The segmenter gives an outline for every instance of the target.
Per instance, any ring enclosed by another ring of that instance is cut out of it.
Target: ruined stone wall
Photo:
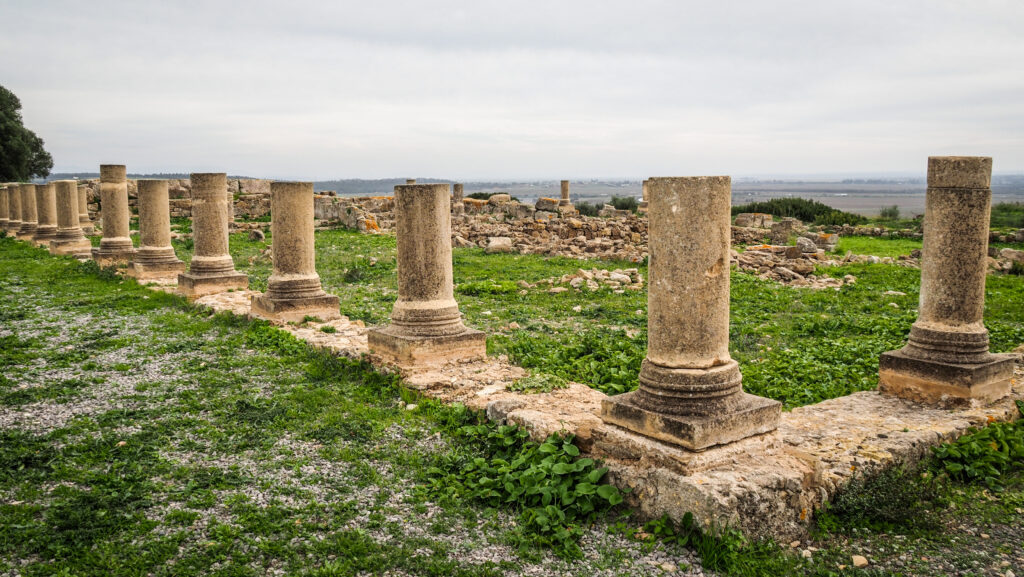
[[[247,218],[254,219],[268,216],[270,211],[270,180],[254,179],[228,179],[228,191],[233,199],[234,214],[236,218]],[[192,202],[191,183],[189,179],[169,179],[170,218],[190,218],[192,214]],[[99,217],[100,207],[99,179],[80,180],[78,186],[86,188],[90,218],[96,221]],[[136,180],[128,179],[129,204],[133,213],[137,213],[137,201],[138,189]]]

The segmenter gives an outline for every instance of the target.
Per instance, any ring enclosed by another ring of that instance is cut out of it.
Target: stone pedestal
[[[49,250],[51,254],[60,255],[71,255],[80,259],[88,259],[91,255],[91,243],[84,235],[80,227],[79,220],[77,182],[73,180],[61,180],[54,183],[56,190],[55,194],[57,219],[57,229],[54,237],[49,243]]]
[[[87,192],[87,187],[83,185],[78,185],[77,190],[78,197],[79,223],[80,227],[84,235],[91,235],[95,233],[95,229],[89,215]]]
[[[486,357],[486,338],[483,332],[470,329],[463,324],[458,306],[454,299],[451,236],[450,198],[447,185],[443,184],[395,186],[395,219],[397,250],[398,297],[391,315],[391,325],[368,331],[368,343],[370,351],[402,366],[429,365],[453,360],[480,359]]]
[[[642,180],[642,199],[638,207],[638,213],[643,214],[647,213],[649,207],[648,194],[648,180]]]
[[[37,210],[37,229],[31,240],[40,246],[48,247],[51,240],[56,236],[57,228],[57,213],[55,187],[52,182],[47,184],[37,185],[35,191]]]
[[[315,252],[313,183],[271,182],[271,232],[273,247],[273,274],[269,277],[267,292],[252,297],[250,314],[255,317],[284,322],[301,322],[306,316],[315,317],[323,321],[341,318],[338,297],[324,293],[315,266]]]
[[[193,299],[206,295],[233,290],[243,290],[248,288],[248,276],[234,270],[233,261],[229,253],[228,234],[229,219],[232,212],[227,191],[226,173],[193,173],[191,177],[192,193],[192,222],[194,246],[194,253],[188,272],[179,275],[177,292]]]
[[[136,252],[130,236],[130,216],[126,174],[126,167],[122,165],[100,165],[100,191],[103,234],[99,247],[92,249],[92,256],[99,266],[114,266],[128,263]]]
[[[780,416],[781,403],[742,392],[740,369],[729,353],[729,268],[731,179],[727,177],[651,178],[649,240],[648,352],[641,369],[639,390],[608,398],[602,402],[601,419],[640,434],[697,451],[775,430]]]
[[[140,246],[128,266],[125,274],[140,280],[175,280],[179,274],[185,272],[185,265],[176,255],[171,243],[170,226],[168,180],[138,180],[138,199]]]
[[[880,359],[879,388],[881,392],[921,402],[948,407],[994,402],[1010,393],[1015,355],[989,353],[988,331],[983,324],[987,248],[991,198],[990,180],[992,163],[989,157],[929,157],[921,270],[919,317],[912,326],[907,345],[900,350],[883,353]]]
[[[21,224],[16,234],[17,239],[31,242],[37,227],[37,210],[35,194],[35,185],[31,184],[20,184],[19,188]]]
[[[406,179],[406,185],[411,185],[416,184],[416,179]]]

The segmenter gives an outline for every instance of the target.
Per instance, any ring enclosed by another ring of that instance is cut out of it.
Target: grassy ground
[[[463,410],[412,400],[395,379],[316,352],[265,324],[196,310],[177,297],[144,289],[135,283],[5,238],[0,243],[0,575],[657,575],[670,574],[789,575],[1003,575],[1007,569],[1022,574],[1024,481],[1018,471],[1005,475],[1001,492],[940,477],[934,482],[915,474],[862,486],[824,517],[829,522],[815,541],[792,548],[765,542],[748,543],[729,531],[713,537],[677,530],[672,538],[665,523],[640,524],[621,510],[606,511],[580,528],[578,559],[567,560],[528,539],[516,502],[490,506],[446,483],[467,477],[466,466],[495,456],[494,451],[466,436],[461,427],[477,421]],[[763,344],[805,335],[813,350],[854,346],[849,327],[885,332],[905,324],[909,311],[887,305],[875,293],[913,281],[903,269],[862,267],[846,269],[862,278],[847,294],[798,292],[741,275],[734,276],[734,316],[744,316],[739,327],[757,327],[757,339],[732,338],[765,355]],[[641,295],[603,292],[588,296],[508,293],[460,295],[472,322],[496,331],[511,320],[505,303],[514,305],[527,329],[504,333],[497,347],[510,347],[532,335],[568,338],[574,331],[595,332],[601,306],[612,323],[636,331],[644,320],[632,310]],[[321,273],[357,318],[384,319],[393,298],[393,243],[387,238],[327,232],[318,236]],[[577,261],[458,252],[458,283],[488,279],[487,269],[534,280],[581,266]],[[990,314],[1012,321],[1019,285],[990,283]],[[232,249],[240,263],[259,254],[263,245],[232,236]],[[873,561],[868,571],[849,569],[851,554],[863,554]],[[769,363],[750,360],[743,365],[748,381]],[[258,257],[248,271],[265,281],[268,265]],[[821,319],[811,328],[787,318],[787,308],[799,319]],[[593,308],[590,317],[578,318],[572,303]]]

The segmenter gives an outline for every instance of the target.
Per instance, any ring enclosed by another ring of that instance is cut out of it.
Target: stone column
[[[398,297],[392,312],[390,325],[368,331],[368,345],[372,352],[403,366],[427,365],[458,359],[483,359],[486,355],[486,338],[483,332],[470,329],[464,325],[453,292],[453,268],[451,242],[450,197],[447,184],[395,186],[395,219],[397,251]]]
[[[453,214],[460,215],[464,213],[464,205],[463,201],[464,195],[464,185],[461,183],[453,183],[452,206],[452,210]]]
[[[269,279],[266,293],[253,295],[250,314],[255,317],[284,322],[298,322],[307,316],[318,318],[322,321],[340,318],[338,297],[324,293],[315,266],[315,252],[313,184],[309,182],[271,182],[271,224],[273,271]]]
[[[416,184],[416,179],[406,179],[406,185],[412,185]]]
[[[35,193],[37,209],[37,229],[31,240],[41,246],[48,247],[51,240],[56,236],[57,224],[55,187],[53,183],[37,185]]]
[[[84,235],[80,227],[79,219],[77,182],[73,180],[61,180],[54,183],[56,190],[55,196],[56,200],[57,228],[54,238],[49,242],[49,250],[51,254],[60,255],[71,255],[80,259],[88,259],[91,255],[91,243]]]
[[[744,393],[738,363],[730,358],[729,339],[731,180],[727,177],[656,178],[650,179],[648,350],[639,375],[639,390],[603,400],[601,414],[604,420],[643,435],[698,451],[776,429],[781,410],[780,402]]]
[[[9,197],[8,188],[9,184],[5,183],[0,186],[0,229],[7,231],[9,224]]]
[[[176,255],[171,243],[168,184],[168,180],[141,180],[137,181],[140,240],[140,246],[126,270],[127,275],[140,280],[176,279],[179,274],[185,272],[185,265]]]
[[[15,237],[21,226],[21,206],[20,185],[16,183],[8,183],[8,223],[6,229],[11,237]]]
[[[87,192],[87,187],[83,185],[79,184],[77,188],[78,199],[79,221],[83,234],[88,235],[94,234],[95,229],[89,215]]]
[[[100,193],[103,235],[99,247],[92,249],[93,259],[101,266],[125,264],[131,260],[135,251],[130,235],[130,216],[126,174],[126,167],[122,165],[100,165]]]
[[[559,206],[571,206],[570,197],[570,185],[568,180],[561,180],[561,197],[559,202]]]
[[[194,246],[194,254],[188,272],[178,275],[178,292],[193,299],[234,289],[243,290],[248,288],[248,276],[236,271],[229,251],[228,235],[229,219],[233,209],[228,199],[226,173],[192,173],[191,177],[192,195],[192,222]]]
[[[649,199],[648,185],[649,181],[646,179],[642,181],[642,198],[640,203],[638,207],[638,213],[644,214],[648,212],[649,202],[648,197]]]
[[[17,232],[17,239],[31,242],[37,227],[37,210],[35,194],[35,185],[31,184],[21,184],[19,186],[21,225]]]
[[[906,346],[899,350],[883,353],[880,358],[879,387],[880,392],[927,403],[950,407],[993,402],[1010,393],[1015,355],[990,353],[988,333],[983,320],[991,196],[990,182],[992,159],[988,157],[929,157],[921,270],[919,317],[912,326]]]

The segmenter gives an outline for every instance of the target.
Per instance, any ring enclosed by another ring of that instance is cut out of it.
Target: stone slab
[[[458,360],[481,359],[486,356],[486,334],[481,331],[467,329],[460,333],[453,335],[430,337],[408,336],[392,325],[368,330],[368,345],[372,353],[378,355],[387,362],[394,362],[401,366],[415,366],[437,364]]]
[[[179,274],[177,293],[194,300],[203,296],[233,290],[244,290],[248,288],[248,275],[236,272],[219,275],[194,275],[190,273]]]
[[[923,403],[947,407],[968,406],[976,404],[988,404],[1006,396],[1010,393],[1016,354],[992,354],[992,361],[975,364],[956,364],[915,358],[900,350],[884,352],[880,357],[879,368],[879,391]]]
[[[251,302],[250,316],[267,320],[279,321],[284,323],[293,322],[300,322],[307,317],[314,317],[322,321],[332,320],[341,318],[339,307],[339,297],[325,293],[321,296],[289,299],[285,300],[274,300],[265,294],[253,295]]]
[[[178,275],[185,272],[186,268],[184,262],[180,261],[163,263],[142,263],[135,261],[129,263],[125,272],[126,275],[141,281],[159,280],[168,279],[176,279]]]
[[[777,426],[782,404],[774,400],[740,392],[741,397],[727,413],[697,416],[679,416],[647,410],[636,404],[634,400],[635,393],[627,393],[610,397],[601,403],[601,416],[605,421],[649,437],[672,443],[693,451],[700,451],[716,445],[722,445],[774,430]]]
[[[79,241],[67,242],[52,241],[48,249],[51,255],[70,255],[80,259],[87,259],[91,258],[92,250],[92,245],[88,240],[84,239]]]
[[[105,250],[101,248],[91,248],[91,253],[92,259],[101,267],[114,266],[129,263],[136,253],[135,249]]]

